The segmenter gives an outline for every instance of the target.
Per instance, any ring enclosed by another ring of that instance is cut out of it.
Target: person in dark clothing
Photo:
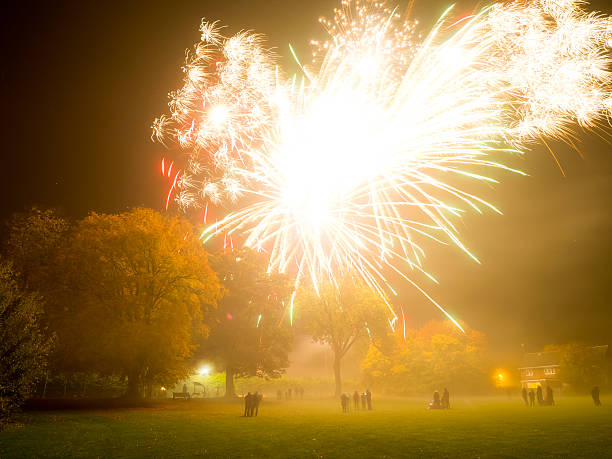
[[[539,406],[543,405],[543,393],[542,386],[538,385],[536,392],[536,396],[538,403]]]
[[[546,397],[545,404],[550,406],[554,406],[554,402],[553,389],[552,390],[551,386],[547,386],[546,393]]]
[[[341,405],[343,413],[344,413],[348,412],[349,406],[349,401],[350,399],[348,395],[344,393],[341,396]]]
[[[529,400],[529,406],[531,407],[535,407],[535,394],[532,389],[528,394]]]
[[[366,408],[367,398],[366,393],[363,393],[360,395],[361,399],[362,410],[364,410],[365,412]]]
[[[245,407],[244,408],[244,417],[246,417],[251,416],[252,410],[252,395],[249,391],[246,396],[244,398]]]
[[[358,391],[355,391],[353,395],[354,407],[355,411],[358,411],[359,407],[359,401],[360,397]]]
[[[372,408],[372,397],[371,393],[369,389],[367,389],[366,392],[366,399],[368,408],[371,412]]]
[[[450,400],[449,393],[447,389],[448,388],[444,388],[443,394],[441,400],[441,405],[443,409],[450,409]]]
[[[429,409],[441,409],[442,407],[439,394],[436,390],[433,394],[433,400],[431,404],[430,402]]]
[[[592,390],[591,391],[591,395],[594,403],[596,407],[597,407],[601,406],[600,395],[600,390],[598,386],[594,386]]]
[[[254,416],[253,415],[257,416],[258,412],[259,405],[261,401],[262,397],[263,396],[256,391],[252,396],[251,404],[250,409],[250,416]]]
[[[522,399],[523,399],[526,406],[529,406],[528,401],[528,396],[527,389],[524,387],[523,386],[521,393]]]
[[[281,390],[277,390],[277,398],[278,400],[282,400],[283,395]]]

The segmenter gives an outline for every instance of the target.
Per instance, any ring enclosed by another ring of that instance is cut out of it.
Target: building
[[[608,384],[609,360],[608,346],[590,346],[570,345],[563,349],[524,354],[523,363],[519,369],[521,387],[534,390],[539,385],[544,386],[550,386],[554,389],[560,389],[575,385],[580,386],[594,384],[606,386]],[[564,374],[562,366],[563,360],[565,371],[573,374]]]
[[[560,364],[562,355],[561,351],[546,351],[534,353],[525,353],[523,360],[522,367],[519,367],[521,388],[534,389],[539,385],[544,387],[549,385],[553,388],[562,388],[562,383],[560,376]]]

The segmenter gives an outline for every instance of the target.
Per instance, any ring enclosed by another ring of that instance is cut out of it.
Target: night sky
[[[306,60],[309,39],[325,37],[316,19],[323,14],[330,17],[335,1],[201,1],[172,2],[108,1],[73,2],[3,2],[1,21],[3,63],[0,73],[0,89],[2,93],[2,218],[33,205],[58,207],[69,217],[82,217],[90,211],[115,212],[141,205],[162,210],[168,183],[159,174],[159,160],[170,153],[150,140],[152,120],[167,110],[167,93],[180,86],[184,51],[199,39],[198,28],[202,16],[228,26],[227,33],[249,28],[267,35],[287,72],[296,71],[287,47],[290,42]],[[430,245],[426,266],[440,281],[439,287],[423,281],[422,285],[458,318],[486,333],[496,348],[507,352],[534,349],[545,344],[581,340],[598,344],[612,344],[612,315],[610,309],[612,278],[612,146],[595,135],[583,132],[580,150],[583,156],[561,144],[551,144],[564,169],[565,177],[545,148],[535,146],[521,158],[510,158],[507,162],[531,175],[498,174],[501,184],[473,189],[501,209],[504,214],[466,215],[458,224],[463,240],[483,264],[475,263],[457,249]],[[408,325],[418,326],[430,318],[441,319],[441,315],[407,285],[399,284],[400,303],[408,315]],[[449,1],[417,1],[416,13],[426,23],[442,13]],[[612,13],[604,0],[592,3],[590,8]],[[474,4],[459,1],[458,12],[469,12]]]

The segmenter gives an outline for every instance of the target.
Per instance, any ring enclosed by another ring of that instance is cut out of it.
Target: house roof
[[[534,367],[557,366],[559,365],[561,358],[561,351],[546,351],[548,352],[527,353],[524,355],[522,367],[525,368]]]
[[[562,352],[558,350],[553,351],[545,351],[533,353],[528,353],[524,354],[522,366],[521,368],[527,368],[548,367],[559,366],[562,358]],[[585,350],[590,354],[590,357],[596,360],[605,360],[608,354],[608,345],[602,345],[600,346],[585,346]]]

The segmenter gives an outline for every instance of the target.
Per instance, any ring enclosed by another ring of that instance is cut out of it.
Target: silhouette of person
[[[187,386],[185,383],[183,386],[183,394],[186,394],[188,391]]]
[[[252,410],[251,405],[252,407],[252,395],[249,391],[244,398],[245,407],[244,410],[244,417],[247,417],[251,415]]]
[[[433,394],[433,400],[429,407],[431,409],[440,409],[442,408],[440,398],[439,392],[437,391],[436,390]]]
[[[349,397],[347,394],[343,393],[341,396],[341,404],[343,413],[349,412],[348,411],[349,401]]]
[[[535,394],[532,389],[528,394],[529,400],[529,405],[530,407],[534,407],[535,405]]]
[[[259,405],[261,401],[262,395],[260,394],[256,391],[253,395],[252,397],[250,409],[250,416],[254,416],[253,415],[257,416],[258,412]]]
[[[365,412],[366,408],[367,398],[366,393],[362,393],[361,396],[361,398],[362,410],[364,410]]]
[[[372,397],[371,393],[369,389],[367,389],[366,392],[366,398],[368,409],[368,410],[372,410]]]
[[[292,395],[292,390],[290,387],[287,392],[288,394],[288,399],[291,399]]]
[[[538,385],[536,392],[536,396],[538,403],[539,406],[543,405],[543,393],[542,386],[540,385]]]
[[[359,401],[360,397],[358,391],[356,390],[353,395],[354,407],[354,408],[356,412],[359,408]]]
[[[525,387],[523,387],[521,393],[522,399],[523,399],[526,406],[528,406],[528,396],[527,391]]]
[[[554,406],[554,404],[553,389],[550,387],[552,386],[547,386],[546,393],[546,405]]]
[[[449,409],[450,407],[450,400],[449,393],[447,389],[448,388],[444,388],[443,394],[441,400],[441,407],[444,409]]]
[[[594,386],[591,391],[591,395],[595,406],[597,407],[601,406],[600,395],[600,390],[598,386]]]
[[[279,388],[279,390],[277,390],[277,398],[278,400],[282,400],[282,392]]]

